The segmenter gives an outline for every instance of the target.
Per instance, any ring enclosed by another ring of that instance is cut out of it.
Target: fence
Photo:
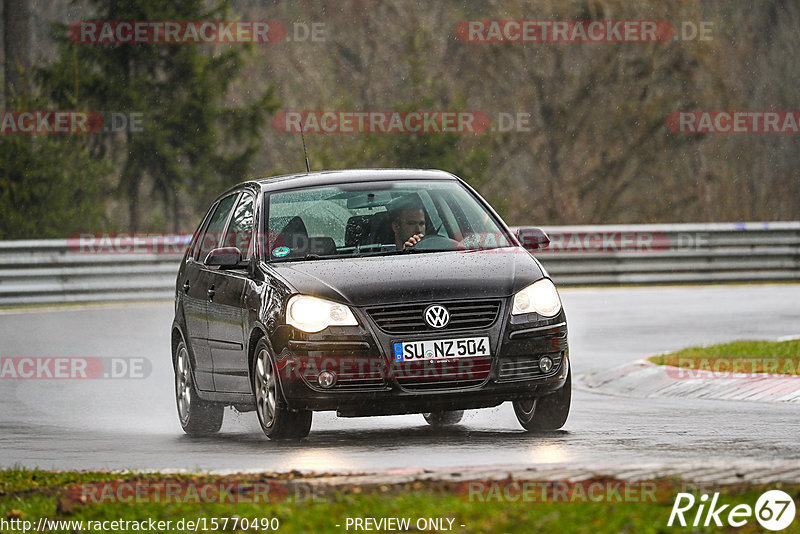
[[[544,227],[551,239],[551,246],[536,255],[558,285],[604,285],[784,281],[800,281],[800,222],[778,222],[774,223],[743,223]],[[78,251],[66,239],[0,242],[0,305],[155,299],[168,299],[173,295],[178,264],[181,258],[180,247],[173,247],[169,253],[135,253],[119,250],[114,253],[91,253]]]

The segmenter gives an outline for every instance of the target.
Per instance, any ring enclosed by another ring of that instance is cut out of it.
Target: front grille
[[[540,378],[556,374],[559,370],[562,359],[562,353],[555,354],[545,354],[553,360],[554,365],[550,372],[545,375],[541,370],[539,366],[539,361],[540,355],[532,356],[519,356],[499,359],[498,366],[499,370],[498,375],[498,381],[528,380],[529,379]]]
[[[481,329],[491,327],[498,317],[502,302],[498,300],[487,300],[483,301],[436,302],[448,310],[451,319],[446,327],[438,329],[431,328],[424,319],[424,311],[432,303],[410,304],[397,305],[369,308],[367,312],[380,329],[387,333],[396,334],[416,333],[427,331],[447,331],[465,329]]]
[[[477,386],[483,383],[489,375],[491,368],[491,360],[482,356],[475,358],[457,358],[446,360],[430,360],[395,363],[393,367],[393,374],[397,381],[405,390],[422,390],[464,388]]]

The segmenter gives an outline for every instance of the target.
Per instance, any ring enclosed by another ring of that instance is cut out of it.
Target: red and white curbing
[[[790,403],[800,404],[800,376],[796,375],[777,376],[773,374],[761,373],[726,373],[724,377],[716,376],[712,373],[683,369],[671,366],[655,364],[645,359],[641,359],[610,369],[587,373],[579,377],[580,387],[592,391],[614,395],[634,397],[672,397],[763,402]],[[780,338],[780,341],[796,338]]]

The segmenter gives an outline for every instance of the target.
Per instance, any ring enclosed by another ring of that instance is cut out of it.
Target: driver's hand
[[[412,236],[405,242],[404,246],[407,247],[412,247],[422,239],[424,235],[420,233]]]

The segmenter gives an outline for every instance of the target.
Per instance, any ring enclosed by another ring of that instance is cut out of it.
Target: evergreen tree
[[[271,87],[247,88],[244,98],[249,101],[239,103],[230,92],[244,66],[251,44],[104,44],[73,42],[68,37],[67,27],[61,24],[58,28],[60,58],[41,71],[40,80],[51,92],[53,98],[63,109],[89,109],[122,114],[142,114],[141,131],[126,131],[92,137],[92,152],[95,156],[109,158],[115,166],[118,191],[128,202],[129,229],[135,231],[160,226],[141,221],[143,194],[162,203],[168,223],[173,231],[188,228],[180,220],[180,200],[186,196],[199,207],[204,205],[225,186],[235,184],[251,174],[251,160],[260,146],[260,130],[268,115],[278,107]],[[133,21],[181,21],[230,20],[228,2],[221,2],[209,7],[202,0],[177,0],[170,2],[154,0],[88,0],[93,12],[86,20]]]

